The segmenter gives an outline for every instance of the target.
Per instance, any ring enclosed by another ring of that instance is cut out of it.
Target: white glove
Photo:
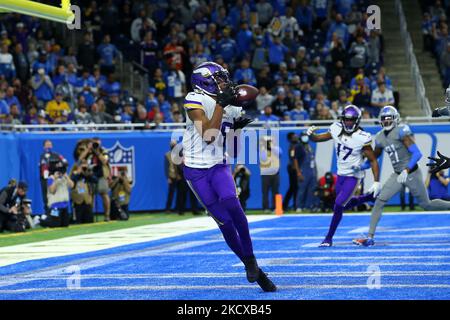
[[[407,181],[408,173],[408,172],[406,169],[404,170],[398,175],[397,180],[398,183],[403,184]]]
[[[370,189],[368,190],[368,194],[374,193],[373,194],[374,198],[376,198],[379,194],[381,190],[381,183],[379,182],[374,182]]]
[[[313,125],[314,126],[309,127],[306,132],[307,135],[310,136],[314,133],[315,130],[317,130],[317,127]]]

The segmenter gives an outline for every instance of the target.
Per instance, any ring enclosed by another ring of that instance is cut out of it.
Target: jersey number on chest
[[[352,153],[353,149],[341,144],[342,143],[338,143],[337,148],[337,153],[338,159],[341,155],[344,157],[341,159],[345,161]]]
[[[385,149],[389,156],[392,162],[392,164],[395,164],[399,162],[399,157],[396,149],[394,144],[392,144],[387,146],[386,145]]]

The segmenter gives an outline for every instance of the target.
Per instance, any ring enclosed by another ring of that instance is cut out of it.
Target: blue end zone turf
[[[331,248],[317,248],[327,231],[331,215],[288,216],[250,224],[255,252],[261,266],[278,286],[278,293],[264,293],[258,286],[247,282],[243,266],[227,247],[218,230],[201,232],[155,241],[125,246],[84,254],[30,261],[0,268],[0,299],[191,299],[195,300],[212,299],[444,299],[450,299],[450,214],[412,214],[383,215],[376,238],[376,246],[368,248],[356,247],[350,242],[369,225],[370,215],[345,215],[334,239],[335,246]]]

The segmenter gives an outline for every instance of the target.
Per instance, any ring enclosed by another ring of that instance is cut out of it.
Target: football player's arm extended
[[[415,143],[414,139],[411,135],[407,135],[403,137],[402,141],[403,143],[411,154],[411,158],[408,164],[407,170],[408,174],[415,166],[422,157],[422,154],[418,148],[416,143]]]
[[[364,154],[367,158],[371,168],[372,168],[373,178],[374,176],[374,181],[379,182],[379,165],[377,159],[377,157],[374,150],[373,150],[371,145],[368,145],[363,147],[363,152]]]
[[[200,109],[193,109],[188,111],[188,116],[193,122],[197,130],[201,135],[204,141],[208,144],[214,142],[216,138],[220,132],[220,128],[222,123],[223,113],[223,108],[217,104],[215,108],[211,119],[208,119],[204,111]]]
[[[332,136],[330,132],[324,132],[326,133],[318,134],[313,133],[310,137],[313,142],[323,142],[328,141],[332,139]]]

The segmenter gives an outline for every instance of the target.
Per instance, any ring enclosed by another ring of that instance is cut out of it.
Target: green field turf
[[[24,233],[15,233],[5,232],[0,235],[0,247],[50,240],[73,236],[103,232],[146,225],[171,222],[196,217],[190,213],[184,215],[160,213],[137,213],[131,215],[130,220],[126,221],[117,221],[103,222],[102,216],[98,218],[100,222],[90,224],[76,225],[71,225],[67,228],[43,228],[39,226],[34,229],[28,230]],[[387,207],[385,211],[390,212],[398,212],[402,211],[400,207]],[[263,214],[263,211],[259,210],[248,210],[246,214]]]

